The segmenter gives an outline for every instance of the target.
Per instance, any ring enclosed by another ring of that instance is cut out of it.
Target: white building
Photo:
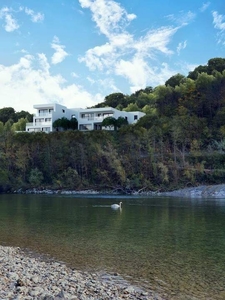
[[[36,113],[33,118],[33,123],[26,123],[26,131],[31,132],[40,132],[38,131],[50,132],[55,130],[53,127],[53,122],[58,119],[64,117],[70,120],[71,118],[76,117],[78,124],[78,130],[86,131],[91,130],[110,129],[102,127],[102,121],[107,117],[114,117],[116,120],[120,117],[127,119],[128,123],[131,124],[137,123],[135,122],[145,115],[145,113],[139,112],[130,112],[120,111],[114,108],[109,107],[84,109],[79,108],[69,109],[67,107],[57,104],[40,104],[38,105],[34,105],[35,110],[36,108]]]

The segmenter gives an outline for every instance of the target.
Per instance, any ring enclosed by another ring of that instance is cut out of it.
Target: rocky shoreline
[[[50,194],[71,195],[103,195],[107,194],[112,195],[120,195],[122,194],[134,196],[162,196],[183,197],[187,197],[192,198],[196,197],[207,198],[211,197],[212,198],[225,198],[225,184],[218,185],[201,185],[203,186],[185,188],[168,192],[152,191],[148,191],[143,189],[140,191],[134,191],[127,193],[120,193],[117,191],[98,191],[90,189],[86,190],[60,190],[42,189],[36,188],[24,190],[20,189],[13,192],[13,193],[18,194],[47,194],[52,195]]]
[[[0,300],[18,299],[29,300],[33,299],[44,300],[58,300],[62,299],[75,300],[117,300],[128,299],[151,300],[161,300],[165,299],[153,292],[133,285],[117,274],[96,273],[84,272],[75,270],[68,267],[63,263],[54,261],[51,259],[43,259],[42,257],[32,255],[22,249],[13,247],[0,246]]]

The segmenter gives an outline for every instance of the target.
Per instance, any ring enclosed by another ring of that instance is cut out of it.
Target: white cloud
[[[225,15],[219,15],[217,11],[213,11],[212,13],[213,17],[213,23],[215,28],[221,31],[224,31],[225,29]]]
[[[91,83],[92,86],[96,81],[95,80],[88,76],[87,77],[86,79]]]
[[[128,13],[115,1],[107,0],[78,0],[83,8],[89,8],[92,13],[92,18],[95,22],[101,33],[105,35],[108,41],[106,43],[87,50],[84,56],[79,58],[79,62],[84,62],[91,71],[97,70],[103,72],[107,75],[118,75],[127,79],[131,86],[131,91],[145,87],[148,85],[149,80],[157,84],[163,80],[167,80],[166,76],[173,73],[162,65],[160,69],[156,69],[159,75],[155,76],[155,69],[150,65],[156,61],[157,54],[171,55],[175,52],[168,47],[174,35],[180,27],[167,26],[149,30],[142,36],[137,39],[130,33],[126,29],[129,24],[136,16]],[[195,17],[194,13],[189,12],[186,14],[182,13],[182,21],[185,25]],[[186,46],[184,41],[180,46],[184,47]],[[116,89],[114,84],[111,89]]]
[[[167,19],[172,21],[179,25],[180,26],[184,26],[188,24],[194,20],[196,16],[196,14],[190,11],[187,12],[181,11],[180,10],[179,15],[177,15],[171,14],[167,16]]]
[[[121,29],[126,27],[130,22],[131,21],[136,18],[136,15],[132,14],[128,14],[117,2],[110,0],[97,0],[93,1],[87,0],[79,0],[80,3],[82,8],[88,8],[92,11],[93,17],[92,17],[94,22],[95,22],[101,33],[105,34],[106,36],[110,36],[110,33],[118,30],[120,31]]]
[[[213,11],[212,13],[213,19],[214,28],[218,30],[218,43],[220,43],[225,44],[225,15],[219,15],[217,11]]]
[[[181,50],[185,49],[187,45],[187,41],[183,41],[185,42],[180,42],[177,47],[177,52],[179,56],[181,51]]]
[[[78,78],[79,76],[74,72],[72,72],[71,75],[73,78]]]
[[[123,60],[119,61],[115,67],[117,76],[118,74],[128,79],[130,83],[130,92],[133,93],[136,91],[146,87],[148,84],[149,77],[151,80],[151,85],[154,86],[161,84],[164,84],[166,80],[176,73],[174,70],[170,70],[167,64],[163,63],[158,67],[150,67],[148,63],[142,58],[135,56],[131,61],[127,61]]]
[[[52,75],[51,73],[50,66],[44,53],[37,56],[26,55],[20,58],[20,60],[16,64],[8,66],[0,65],[0,89],[1,107],[8,107],[9,105],[17,111],[25,110],[28,111],[33,112],[33,105],[39,103],[50,103],[57,102],[67,106],[68,107],[78,107],[91,106],[99,102],[103,101],[104,97],[100,94],[92,95],[85,91],[81,86],[74,84],[67,84],[66,80],[60,75]]]
[[[5,27],[4,27],[7,32],[12,32],[17,29],[19,28],[19,26],[17,22],[12,16],[12,15],[7,13],[5,16],[5,23],[6,21]]]
[[[27,15],[31,16],[32,23],[33,22],[35,23],[43,21],[44,19],[44,14],[43,14],[39,12],[36,13],[32,10],[26,7],[25,7],[24,11]],[[22,9],[21,7],[20,9]]]
[[[7,7],[3,7],[0,11],[0,19],[4,19],[5,23],[4,28],[7,32],[12,32],[16,30],[20,27],[16,19],[12,17],[11,9]]]
[[[203,3],[202,7],[200,9],[201,12],[203,12],[209,7],[211,3],[209,2],[205,2],[207,3]]]
[[[174,52],[168,48],[168,45],[172,37],[176,32],[178,29],[178,27],[175,28],[171,27],[162,27],[157,29],[148,31],[144,37],[140,38],[140,40],[138,41],[134,41],[133,46],[133,48],[137,50],[140,55],[140,53],[144,56],[151,56],[156,52],[154,51],[160,52],[166,54],[171,54]]]
[[[39,13],[36,13],[32,10],[26,7],[26,8],[21,7],[20,6],[18,11],[16,11],[11,8],[7,7],[2,7],[4,8],[0,9],[0,19],[2,19],[5,21],[4,28],[7,32],[12,32],[18,29],[20,26],[17,21],[15,17],[12,15],[15,15],[15,13],[20,13],[23,11],[28,15],[32,16],[31,17],[32,22],[39,22],[43,21],[44,17],[44,15],[38,12]]]
[[[55,51],[55,52],[52,57],[51,60],[52,64],[57,64],[62,62],[69,54],[64,50],[65,46],[60,44],[60,42],[57,36],[56,35],[53,39],[53,41],[51,45],[51,46]]]

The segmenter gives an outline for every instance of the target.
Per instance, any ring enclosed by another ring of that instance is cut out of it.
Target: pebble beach
[[[72,269],[65,265],[64,263],[55,261],[51,259],[44,259],[40,256],[34,255],[29,255],[29,253],[19,248],[0,246],[0,300],[18,299],[25,300],[35,299],[46,300],[62,299],[85,300],[102,300],[113,299],[117,300],[124,299],[155,300],[164,300],[161,297],[152,291],[147,291],[142,288],[133,285],[117,274],[110,275],[103,272],[97,273],[84,272]]]

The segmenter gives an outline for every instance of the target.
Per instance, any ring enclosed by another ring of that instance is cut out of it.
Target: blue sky
[[[206,64],[210,58],[219,57],[225,57],[225,7],[224,0],[203,1],[199,0],[181,1],[158,0],[156,1],[146,0],[23,0],[19,1],[1,0],[0,5],[0,108],[7,107],[14,107],[16,111],[25,110],[33,112],[33,104],[56,102],[71,108],[81,107],[85,108],[103,101],[105,96],[115,92],[130,94],[147,86],[158,86],[177,73],[186,75],[197,66]]]

